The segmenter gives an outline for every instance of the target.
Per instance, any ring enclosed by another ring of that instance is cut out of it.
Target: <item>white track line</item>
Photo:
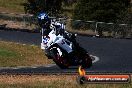
[[[57,65],[55,64],[49,64],[45,66],[43,67],[52,67]]]
[[[95,63],[99,61],[100,60],[99,57],[91,55],[89,56],[92,58],[93,58],[95,59],[91,62],[94,63]]]

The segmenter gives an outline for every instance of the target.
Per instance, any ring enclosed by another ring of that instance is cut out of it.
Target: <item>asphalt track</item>
[[[120,39],[104,38],[100,38],[83,36],[79,36],[78,35],[77,40],[83,48],[84,48],[91,54],[95,56],[99,57],[99,61],[95,62],[91,68],[85,70],[88,72],[94,73],[103,72],[103,73],[108,72],[108,73],[112,72],[131,73],[132,71],[132,40],[124,39]],[[22,67],[14,68],[0,68],[0,73],[12,73],[17,74],[21,73],[26,74],[26,73],[43,74],[48,72],[55,73],[72,73],[77,72],[77,67],[72,67],[69,69],[62,70],[57,66],[53,64],[46,66]],[[38,33],[16,32],[18,31],[0,31],[0,40],[16,42],[26,44],[32,45],[32,44],[41,46],[40,45],[41,39],[41,35]]]

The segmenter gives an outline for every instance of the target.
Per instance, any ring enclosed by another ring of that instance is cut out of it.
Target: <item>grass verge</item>
[[[126,84],[89,84],[79,85],[76,81],[76,79],[77,75],[38,75],[40,76],[36,75],[31,75],[33,76],[25,75],[15,75],[17,76],[9,75],[1,75],[0,78],[0,88],[130,88],[132,87],[132,83],[128,84],[130,83]]]
[[[0,10],[1,12],[5,12],[12,13],[10,12],[17,13],[24,13],[24,6],[20,5],[23,3],[27,1],[28,0],[0,0]]]
[[[9,42],[0,41],[0,67],[9,67],[22,66],[26,66],[41,65],[45,65],[51,63],[52,61],[47,59],[47,58],[44,54],[44,53],[40,48],[39,46],[31,45],[33,46],[20,44]]]

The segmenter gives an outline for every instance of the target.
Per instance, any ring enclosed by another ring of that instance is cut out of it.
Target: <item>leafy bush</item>
[[[130,0],[78,0],[77,4],[74,11],[73,17],[74,19],[85,20],[91,20],[105,22],[115,22],[119,19],[120,19],[125,16],[128,12],[128,10],[127,10],[130,5]]]

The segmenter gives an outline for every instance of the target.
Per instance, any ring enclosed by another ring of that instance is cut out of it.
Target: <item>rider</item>
[[[43,12],[39,13],[39,15],[37,17],[38,18],[38,23],[39,23],[39,25],[42,28],[45,27],[46,30],[44,30],[44,33],[45,31],[52,30],[53,27],[56,27],[58,33],[59,32],[61,35],[62,33],[64,33],[65,25],[58,22],[56,21],[51,20],[48,16],[49,15]],[[61,32],[61,33],[60,33]]]
[[[61,35],[62,35],[67,39],[71,41],[75,40],[71,38],[74,36],[72,34],[70,35],[71,34],[66,31],[65,30],[65,25],[56,21],[51,20],[48,16],[49,15],[43,12],[42,12],[38,14],[37,19],[38,17],[38,22],[40,26],[43,30],[44,31],[42,31],[44,35],[41,36],[48,35],[51,30],[55,27],[56,29],[56,35],[60,34]],[[48,50],[46,49],[44,49],[46,53],[46,56],[49,58],[51,58]],[[44,26],[45,29],[43,29]]]

